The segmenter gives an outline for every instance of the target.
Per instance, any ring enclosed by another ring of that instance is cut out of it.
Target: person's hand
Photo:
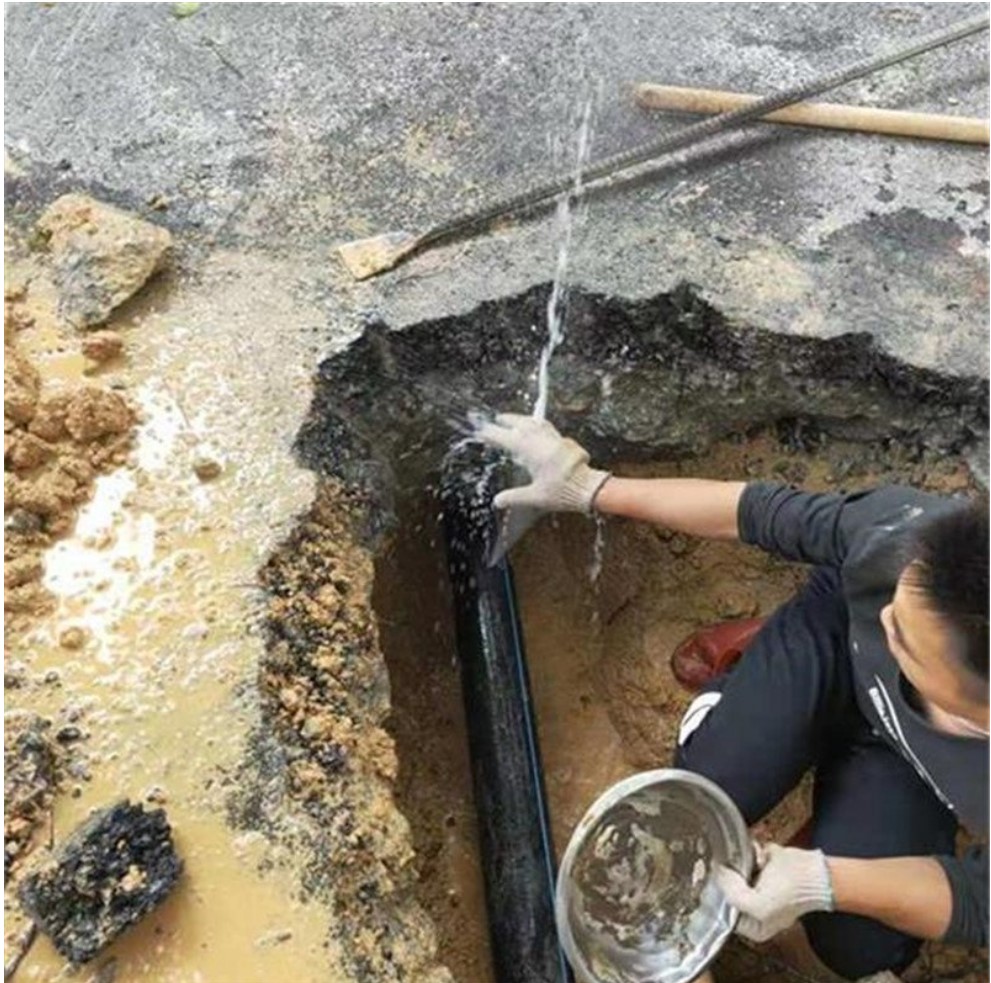
[[[550,422],[519,414],[498,414],[493,422],[484,422],[477,427],[476,435],[486,443],[506,451],[530,474],[532,483],[502,491],[494,499],[495,508],[527,507],[553,511],[591,512],[597,492],[610,476],[609,472],[592,469],[588,465],[589,455],[576,441],[563,437]]]
[[[764,942],[791,926],[800,917],[813,911],[832,911],[834,907],[833,893],[828,866],[821,850],[807,850],[771,844],[765,848],[757,847],[758,878],[751,887],[738,872],[721,866],[716,873],[716,881],[729,902],[740,911],[740,918],[735,931],[754,942]]]

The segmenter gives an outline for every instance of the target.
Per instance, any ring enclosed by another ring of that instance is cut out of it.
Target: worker
[[[590,467],[588,453],[545,421],[504,413],[479,429],[482,440],[509,453],[530,475],[531,483],[501,491],[494,505],[620,516],[711,539],[738,540],[814,568],[804,588],[761,624],[731,624],[703,630],[676,648],[673,667],[679,678],[702,688],[683,717],[673,763],[715,781],[732,797],[748,824],[757,822],[794,788],[807,770],[816,769],[807,846],[772,844],[758,849],[758,871],[751,883],[724,867],[716,875],[727,898],[740,912],[737,932],[759,943],[800,921],[816,955],[832,971],[849,979],[906,968],[915,958],[924,938],[985,947],[988,941],[988,861],[986,845],[969,845],[957,857],[956,838],[961,825],[975,837],[986,837],[988,822],[988,517],[986,505],[894,486],[850,494],[805,492],[779,483],[624,478]]]

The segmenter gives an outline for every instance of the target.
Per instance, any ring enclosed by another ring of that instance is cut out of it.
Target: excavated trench
[[[267,656],[260,676],[271,733],[259,739],[234,813],[241,824],[264,826],[313,857],[306,889],[328,899],[335,913],[328,940],[333,957],[353,979],[445,979],[447,970],[470,983],[491,979],[464,718],[457,670],[450,595],[435,491],[441,461],[468,411],[524,410],[532,404],[549,285],[471,311],[396,331],[373,322],[350,347],[322,362],[310,414],[298,437],[298,455],[321,478],[315,506],[262,572],[269,599]],[[877,350],[867,334],[824,339],[785,337],[730,323],[687,288],[638,302],[574,291],[569,296],[567,335],[552,364],[551,420],[589,449],[596,463],[630,474],[779,479],[826,489],[905,481],[949,492],[967,489],[972,479],[963,458],[985,437],[987,402],[985,383],[911,368]],[[792,591],[803,574],[738,545],[702,543],[624,522],[597,523],[568,515],[544,520],[528,533],[513,554],[556,849],[561,850],[574,823],[603,786],[631,771],[667,763],[685,695],[677,690],[666,660],[681,636],[706,621],[769,611]],[[807,804],[801,790],[771,816],[769,833],[785,836],[802,821]]]

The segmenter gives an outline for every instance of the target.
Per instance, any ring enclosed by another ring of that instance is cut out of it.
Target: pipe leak
[[[443,513],[449,571],[453,590],[456,638],[466,717],[494,970],[498,983],[564,983],[572,978],[558,943],[554,920],[554,856],[525,653],[510,565],[505,557],[492,565],[489,560],[497,532],[492,506],[494,471],[492,464],[458,459],[449,465],[442,481]]]

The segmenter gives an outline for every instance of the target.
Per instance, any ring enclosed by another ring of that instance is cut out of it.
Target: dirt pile
[[[153,274],[162,267],[173,240],[168,231],[84,195],[68,193],[57,200],[43,213],[38,227],[48,238],[55,280],[59,294],[59,315],[71,325],[84,329],[103,323],[115,309],[135,294]]]
[[[51,600],[40,582],[44,572],[43,554],[53,541],[71,531],[79,506],[89,499],[96,476],[125,463],[137,415],[126,399],[114,390],[97,386],[47,387],[37,368],[17,349],[16,326],[19,320],[17,304],[5,304],[5,365],[4,369],[5,487],[5,610],[10,618],[7,629],[17,629],[26,617],[47,609]]]
[[[289,794],[308,821],[314,858],[310,887],[330,900],[334,914],[330,938],[354,979],[443,981],[451,978],[437,963],[434,930],[414,898],[413,850],[408,824],[395,805],[392,792],[398,766],[393,740],[382,727],[390,708],[389,685],[371,604],[372,556],[361,540],[365,503],[335,482],[324,483],[313,509],[262,571],[262,582],[269,593],[267,624],[271,642],[260,675],[266,717],[284,751]]]

